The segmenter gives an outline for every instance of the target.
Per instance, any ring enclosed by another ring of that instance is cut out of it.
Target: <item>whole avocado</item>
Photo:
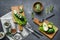
[[[56,31],[52,28],[50,29],[48,29],[47,33],[50,34],[54,33]]]

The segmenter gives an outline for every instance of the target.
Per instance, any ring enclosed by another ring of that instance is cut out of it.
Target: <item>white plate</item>
[[[0,33],[4,35],[1,37],[0,38],[1,39],[5,37],[5,33],[4,32],[0,32]]]

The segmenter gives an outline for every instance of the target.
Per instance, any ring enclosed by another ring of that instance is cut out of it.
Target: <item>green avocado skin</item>
[[[46,33],[51,34],[55,32],[53,28],[49,29],[48,30]]]

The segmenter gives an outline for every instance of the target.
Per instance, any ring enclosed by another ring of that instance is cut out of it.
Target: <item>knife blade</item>
[[[32,30],[38,34],[38,35],[43,36],[43,35],[36,31],[36,30]]]
[[[28,23],[26,25],[26,29],[28,30],[37,37],[40,38],[40,36],[44,36],[43,35],[37,32],[37,31],[32,29],[31,25]]]
[[[25,28],[27,29],[34,35],[38,38],[39,38],[41,37],[34,32],[34,31],[27,27]]]

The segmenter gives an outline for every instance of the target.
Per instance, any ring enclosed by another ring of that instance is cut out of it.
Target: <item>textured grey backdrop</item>
[[[55,16],[49,19],[48,20],[54,23],[59,29],[58,33],[57,33],[53,39],[54,40],[59,40],[60,38],[59,34],[60,36],[60,0],[0,0],[0,17],[11,11],[11,6],[22,5],[23,3],[24,7],[24,10],[28,21],[32,26],[33,29],[37,29],[39,27],[37,25],[33,23],[31,18],[32,6],[34,2],[39,1],[43,4],[44,8],[44,9],[48,6],[52,4],[53,6],[54,4],[54,9],[53,14],[54,12]],[[31,34],[26,38],[22,40],[49,40],[49,38],[48,38],[42,34],[44,36],[39,36],[42,38],[39,39],[32,34]],[[36,15],[34,16],[40,19],[46,16],[44,15]],[[0,31],[3,31],[3,29],[0,21]],[[1,40],[10,40],[6,37]],[[42,14],[45,14],[45,11],[43,10]]]

